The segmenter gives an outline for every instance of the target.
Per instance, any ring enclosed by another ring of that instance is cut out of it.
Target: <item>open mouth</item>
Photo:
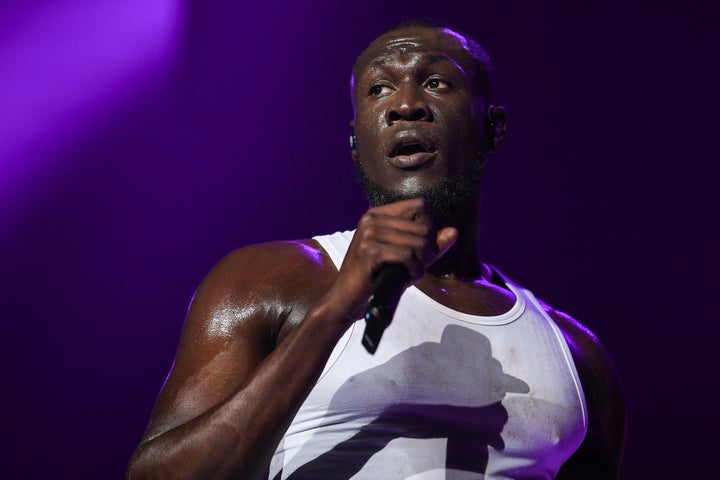
[[[392,150],[389,156],[391,157],[400,156],[407,156],[412,155],[418,153],[432,153],[436,151],[433,146],[422,141],[412,141],[410,142],[401,142],[396,145]]]

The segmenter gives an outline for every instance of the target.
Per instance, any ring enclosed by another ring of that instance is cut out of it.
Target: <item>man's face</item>
[[[476,192],[484,146],[482,142],[486,103],[472,83],[473,59],[463,47],[457,35],[440,29],[413,27],[391,32],[378,38],[365,50],[356,63],[354,73],[355,117],[352,123],[357,140],[357,146],[353,153],[364,186],[381,189],[396,199],[423,195],[436,189],[453,190],[453,182],[465,182],[465,188]]]

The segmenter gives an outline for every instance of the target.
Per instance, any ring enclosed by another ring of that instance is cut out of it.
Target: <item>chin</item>
[[[452,225],[454,220],[470,207],[476,205],[477,201],[482,173],[482,164],[478,161],[472,168],[448,177],[437,183],[428,185],[419,185],[415,182],[406,188],[396,189],[390,189],[373,181],[369,176],[359,161],[355,159],[354,164],[357,177],[369,201],[372,206],[379,206],[411,198],[424,197],[426,201],[436,227],[441,228]]]

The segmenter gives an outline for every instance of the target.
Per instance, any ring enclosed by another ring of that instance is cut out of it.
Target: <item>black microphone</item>
[[[369,353],[374,354],[385,329],[391,322],[400,298],[407,286],[410,276],[406,268],[399,264],[386,264],[380,268],[374,283],[372,294],[369,298],[365,315],[366,325],[362,341],[363,345]]]

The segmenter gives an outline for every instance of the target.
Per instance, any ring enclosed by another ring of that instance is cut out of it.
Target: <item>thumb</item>
[[[433,261],[435,261],[443,256],[454,244],[457,240],[459,236],[458,230],[454,227],[445,227],[437,232],[436,237],[437,253]]]

